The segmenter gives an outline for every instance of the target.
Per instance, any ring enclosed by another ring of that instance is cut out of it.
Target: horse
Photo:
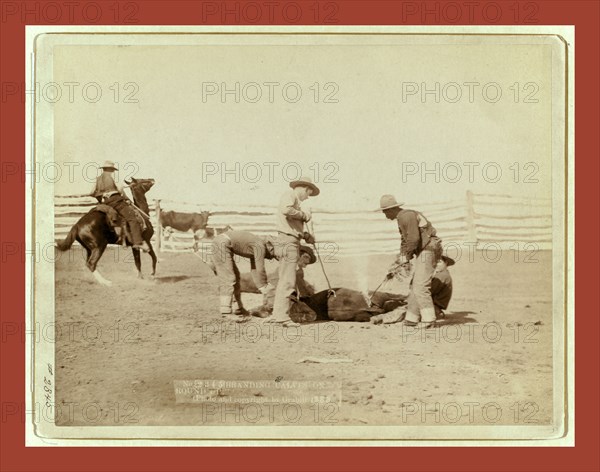
[[[118,243],[118,237],[107,221],[107,215],[99,211],[92,210],[86,214],[73,226],[64,240],[56,243],[57,250],[67,251],[76,239],[84,247],[87,253],[86,265],[100,284],[108,286],[112,285],[111,281],[104,278],[97,269],[97,265],[108,244],[114,244]],[[135,205],[145,213],[144,217],[146,228],[142,233],[142,237],[149,247],[149,254],[152,259],[152,278],[155,274],[157,258],[150,241],[154,233],[154,229],[148,217],[149,209],[145,194],[155,183],[154,179],[137,179],[133,178],[129,181],[125,181],[131,190],[133,195]],[[135,264],[138,271],[138,278],[142,278],[140,250],[132,247]],[[131,242],[127,239],[126,244],[131,247]]]

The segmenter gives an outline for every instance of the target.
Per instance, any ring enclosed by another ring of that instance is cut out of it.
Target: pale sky
[[[508,37],[473,37],[467,41],[444,37],[433,40],[411,35],[383,44],[356,43],[308,45],[215,44],[134,46],[54,46],[54,81],[60,85],[63,96],[54,104],[55,158],[57,163],[75,162],[84,165],[109,159],[120,164],[120,177],[154,177],[157,182],[148,197],[198,203],[273,204],[298,171],[315,179],[323,192],[312,204],[314,208],[361,210],[376,207],[382,193],[394,193],[400,200],[429,202],[463,198],[466,191],[542,197],[551,197],[551,46],[524,41],[513,45]],[[91,186],[77,170],[72,181],[64,177],[54,186],[57,195],[85,193]],[[434,93],[422,97],[422,85],[433,90],[439,82],[439,104]],[[239,82],[239,103],[234,93],[221,96],[222,85],[234,91]],[[78,83],[71,104],[66,83]],[[96,88],[102,89],[102,98],[92,104]],[[82,94],[84,84],[99,84],[87,89],[87,101]],[[138,103],[124,103],[126,96],[131,93]],[[499,89],[503,93],[499,100],[490,104]],[[291,104],[299,87],[303,96]],[[324,103],[326,95],[338,103]],[[262,95],[253,102],[259,89]]]

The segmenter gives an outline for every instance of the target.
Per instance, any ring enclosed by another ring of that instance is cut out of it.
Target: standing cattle
[[[191,229],[194,233],[202,229],[205,229],[208,223],[208,219],[210,214],[207,210],[200,213],[187,213],[171,211],[161,211],[160,216],[160,223],[163,228],[169,227],[182,232],[186,232]]]
[[[199,240],[205,236],[205,230],[208,223],[208,219],[210,214],[207,210],[200,213],[187,213],[172,211],[160,211],[160,224],[166,237],[169,238],[173,231],[174,230],[185,232],[191,230],[194,234],[194,249],[196,250]]]

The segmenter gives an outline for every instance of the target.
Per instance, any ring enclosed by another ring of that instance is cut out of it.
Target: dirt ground
[[[84,266],[80,248],[73,248],[56,262],[56,379],[57,425],[236,425],[297,424],[360,425],[547,424],[552,422],[552,311],[551,252],[532,254],[505,251],[496,263],[477,251],[470,262],[466,252],[450,270],[454,281],[454,296],[442,325],[430,331],[417,330],[398,324],[377,326],[366,323],[320,322],[296,328],[270,327],[258,319],[242,324],[218,314],[217,279],[194,254],[160,253],[156,279],[137,280],[130,251],[109,249],[98,265],[103,276],[113,281],[113,287],[100,286]],[[325,266],[333,285],[359,289],[376,287],[394,256],[374,256],[367,258],[329,258]],[[184,388],[176,397],[175,382],[207,380],[206,387],[225,387],[212,401],[192,403],[192,395]],[[269,387],[257,384],[239,384],[235,392],[255,402],[217,403],[231,385],[219,381],[269,381]],[[306,278],[315,283],[317,290],[327,288],[319,266],[315,264],[306,269]],[[320,396],[311,403],[296,399],[299,391]],[[247,308],[259,303],[259,296],[244,294]],[[143,273],[149,274],[150,258],[143,255]],[[342,363],[299,362],[307,357]]]

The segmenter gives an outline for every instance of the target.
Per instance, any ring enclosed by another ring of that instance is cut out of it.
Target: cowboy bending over
[[[408,273],[411,263],[414,268],[409,296],[412,301],[407,308],[405,324],[411,326],[416,326],[421,322],[422,326],[428,328],[435,324],[436,316],[431,291],[432,280],[437,264],[442,252],[441,241],[436,236],[436,230],[431,224],[420,212],[401,208],[402,203],[398,203],[393,195],[382,195],[379,208],[389,220],[396,220],[401,237],[401,244],[400,253],[396,261],[389,270],[388,277],[392,278],[398,272]]]
[[[269,237],[260,237],[250,232],[230,230],[215,237],[212,244],[212,261],[216,274],[219,278],[220,282],[219,290],[220,294],[220,313],[224,315],[232,313],[232,302],[234,297],[238,307],[236,313],[241,315],[247,313],[242,304],[240,282],[240,272],[234,259],[235,255],[250,259],[252,278],[259,291],[266,297],[274,291],[274,287],[268,282],[265,266],[265,259],[271,259],[276,258],[273,243]]]

